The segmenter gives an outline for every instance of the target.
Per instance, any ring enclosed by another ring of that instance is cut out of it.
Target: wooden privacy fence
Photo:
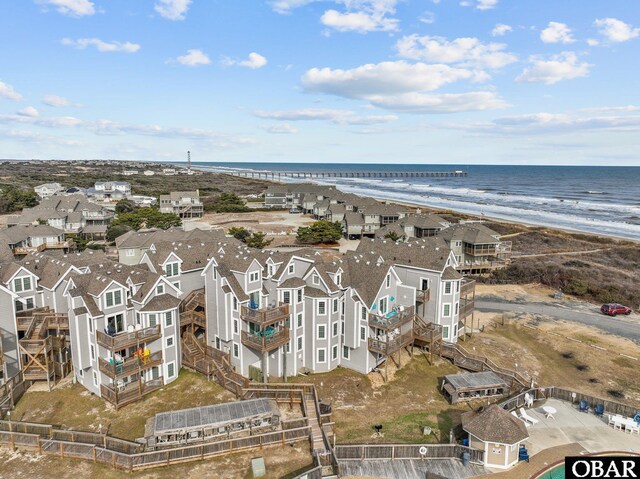
[[[455,444],[381,444],[377,445],[337,445],[333,451],[337,460],[383,460],[406,459],[462,459],[464,453],[470,454],[470,462],[478,464],[483,464],[483,451]]]
[[[311,427],[304,427],[239,438],[222,441],[169,448],[157,451],[129,453],[116,450],[110,448],[114,444],[108,443],[108,447],[93,444],[48,438],[38,434],[19,432],[0,431],[0,443],[9,445],[14,449],[19,447],[35,450],[42,454],[83,459],[112,466],[114,468],[129,471],[140,470],[149,468],[199,460],[219,455],[277,444],[285,444],[299,440],[307,440],[311,432]]]

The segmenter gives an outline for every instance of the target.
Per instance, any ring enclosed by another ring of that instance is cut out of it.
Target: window
[[[390,274],[387,274],[386,279],[386,288],[389,288],[390,286],[390,282],[391,278]]]
[[[173,378],[175,375],[175,364],[176,363],[172,362],[167,365],[167,374],[168,378]]]
[[[347,346],[343,346],[343,358],[345,359],[349,359],[350,355],[350,348]]]
[[[319,301],[318,304],[318,312],[317,310],[318,315],[325,315],[326,313],[326,302],[324,301]]]
[[[133,249],[127,249],[125,254],[126,254],[127,257],[131,257],[135,256],[135,250]]]
[[[20,311],[33,309],[34,307],[34,298],[30,297],[31,298],[23,298],[25,302],[24,304],[21,300],[16,300],[15,303],[16,311]]]
[[[334,299],[333,300],[333,313],[337,313],[339,309],[338,304],[339,306],[338,299],[336,298]]]
[[[180,282],[173,282],[172,284],[176,289],[180,289]]]
[[[290,264],[288,268],[288,270],[289,274],[293,274],[295,271],[295,264]]]
[[[172,336],[170,336],[166,338],[166,347],[172,347],[174,344],[174,337]]]
[[[303,297],[302,290],[303,289],[298,289],[297,292],[297,303],[302,302]]]
[[[457,325],[453,325],[453,338],[457,337],[457,329],[458,329]]]
[[[336,275],[336,279],[335,281],[338,286],[341,286],[341,275]]]
[[[233,300],[233,309],[234,311],[238,311],[238,301],[236,297],[234,295]]]
[[[324,325],[318,325],[317,328],[317,338],[320,339],[326,339],[326,326]]]
[[[136,312],[136,324],[139,325],[141,324],[141,314],[138,312]],[[91,331],[91,328],[90,329]]]
[[[302,327],[303,316],[302,313],[299,313],[297,316],[297,326],[298,328]]]
[[[166,265],[165,266],[165,273],[167,277],[177,276],[179,273],[178,268],[179,264],[177,263],[171,263]]]
[[[338,346],[336,345],[332,347],[332,360],[336,360],[338,356]]]
[[[367,318],[367,311],[366,307],[362,306],[361,311],[361,318],[362,320],[366,320]]]
[[[14,281],[14,288],[16,292],[27,291],[31,290],[31,278],[29,277],[25,277],[23,278],[16,278]]]
[[[149,316],[149,326],[151,327],[156,326],[157,322],[155,313],[150,313]]]
[[[455,314],[457,315],[459,311],[459,303],[455,303]]]
[[[90,317],[88,320],[88,331],[91,333],[93,333],[93,321]]]
[[[111,307],[122,304],[122,297],[120,289],[115,291],[109,292],[106,293],[106,305],[107,307]]]
[[[338,322],[334,322],[332,326],[333,332],[333,337],[337,336],[338,334]]]
[[[112,335],[123,332],[125,329],[124,318],[123,314],[118,314],[114,316],[107,317],[107,333]]]
[[[366,329],[365,327],[361,327],[360,330],[360,338],[362,341],[366,341]]]
[[[445,287],[444,294],[451,294],[451,282],[445,282]]]
[[[221,350],[221,341],[219,337],[217,335],[215,338],[215,345],[216,349]]]
[[[284,291],[283,294],[283,302],[286,304],[290,304],[290,291]]]
[[[460,290],[460,281],[456,281],[456,292],[459,292]]]
[[[173,316],[171,311],[169,311],[165,313],[165,326],[168,327],[172,326],[173,322]]]
[[[90,345],[90,354],[91,360],[95,360],[95,349],[94,345]]]
[[[320,363],[325,363],[326,361],[326,350],[323,348],[317,350],[317,362]]]
[[[449,337],[449,326],[443,326],[443,338],[448,339]]]
[[[159,295],[164,293],[164,284],[158,284],[156,288],[156,294],[158,294]]]
[[[344,335],[345,333],[345,322],[343,319],[341,322],[341,334]]]
[[[233,329],[235,334],[238,334],[238,320],[234,320],[233,323]]]
[[[239,358],[239,346],[237,343],[233,343],[233,355],[235,358]]]
[[[268,276],[273,276],[274,272],[275,272],[274,270],[274,266],[270,265],[268,267]]]
[[[315,285],[319,285],[320,283],[320,279],[318,275],[313,275],[312,280],[313,284]]]
[[[93,382],[94,386],[98,387],[98,377],[96,371],[93,371]]]
[[[251,272],[249,276],[249,281],[252,282],[258,281],[259,277],[259,272]]]
[[[300,351],[302,350],[303,346],[303,337],[301,336],[297,338],[297,350]]]
[[[216,267],[213,267],[212,270],[212,279],[215,280],[217,279],[217,271]]]
[[[444,304],[443,307],[443,316],[448,317],[449,317],[451,312],[450,309],[451,304]]]

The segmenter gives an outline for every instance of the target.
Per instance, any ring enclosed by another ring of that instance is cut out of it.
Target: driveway
[[[504,312],[527,313],[549,317],[559,320],[574,322],[595,327],[612,334],[630,339],[640,343],[640,319],[638,315],[610,317],[602,314],[598,311],[596,306],[585,303],[573,301],[559,302],[530,302],[508,301],[497,296],[487,295],[476,296],[475,309],[481,312],[492,312],[499,313]]]

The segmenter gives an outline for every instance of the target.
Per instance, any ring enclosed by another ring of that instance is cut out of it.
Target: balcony
[[[368,343],[368,347],[369,351],[386,355],[390,355],[413,342],[414,338],[413,331],[409,331],[401,335],[394,335],[390,334],[386,335],[381,335],[377,338],[369,338]]]
[[[416,302],[419,303],[427,303],[430,299],[430,292],[429,288],[424,290],[417,290],[416,293]]]
[[[107,401],[115,405],[116,409],[123,406],[137,401],[146,395],[163,387],[164,386],[163,377],[147,381],[140,380],[121,386],[108,386],[104,384],[100,386],[101,397]]]
[[[496,244],[492,244],[474,245],[466,244],[464,250],[465,255],[474,256],[496,256],[497,251],[498,247],[496,242]]]
[[[468,300],[470,301],[461,301],[460,303],[459,314],[459,319],[463,319],[469,316],[474,312],[475,308],[475,304],[473,300]]]
[[[289,313],[289,305],[282,303],[277,306],[270,307],[259,309],[253,309],[245,306],[241,306],[241,319],[252,322],[259,325],[266,326],[277,322],[287,320]]]
[[[263,353],[272,351],[285,344],[289,341],[289,329],[286,327],[280,330],[271,332],[268,329],[265,334],[261,332],[253,333],[246,331],[242,331],[241,340],[242,344],[252,349],[257,350]]]
[[[442,326],[434,323],[427,323],[423,321],[419,321],[414,324],[413,332],[415,339],[421,341],[429,343],[434,342],[440,341],[442,338]]]
[[[401,311],[393,311],[382,316],[369,313],[369,326],[380,329],[387,330],[392,330],[400,327],[413,319],[415,313],[413,305]]]
[[[180,313],[180,326],[183,327],[193,325],[197,326],[204,329],[206,328],[206,316],[204,312],[195,311],[191,310],[192,311],[185,311]]]
[[[155,366],[159,366],[162,362],[162,352],[158,351],[146,357],[133,357],[125,359],[123,362],[116,363],[111,360],[108,361],[102,358],[99,358],[99,370],[112,379],[116,379],[132,375]]]
[[[117,351],[142,344],[147,342],[151,342],[160,338],[161,334],[160,325],[156,325],[151,327],[135,331],[125,332],[111,336],[101,331],[97,331],[97,340],[98,344],[112,351]]]
[[[467,296],[471,295],[474,296],[475,294],[475,284],[476,284],[474,280],[463,280],[461,287],[460,296],[461,298]]]

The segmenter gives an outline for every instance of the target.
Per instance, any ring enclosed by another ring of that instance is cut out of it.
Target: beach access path
[[[572,301],[559,303],[552,302],[512,301],[491,295],[476,295],[475,306],[476,310],[483,312],[501,313],[505,312],[526,313],[550,317],[555,319],[573,322],[595,327],[612,334],[640,342],[640,315],[610,317],[602,314],[597,310],[597,306],[587,303]]]

